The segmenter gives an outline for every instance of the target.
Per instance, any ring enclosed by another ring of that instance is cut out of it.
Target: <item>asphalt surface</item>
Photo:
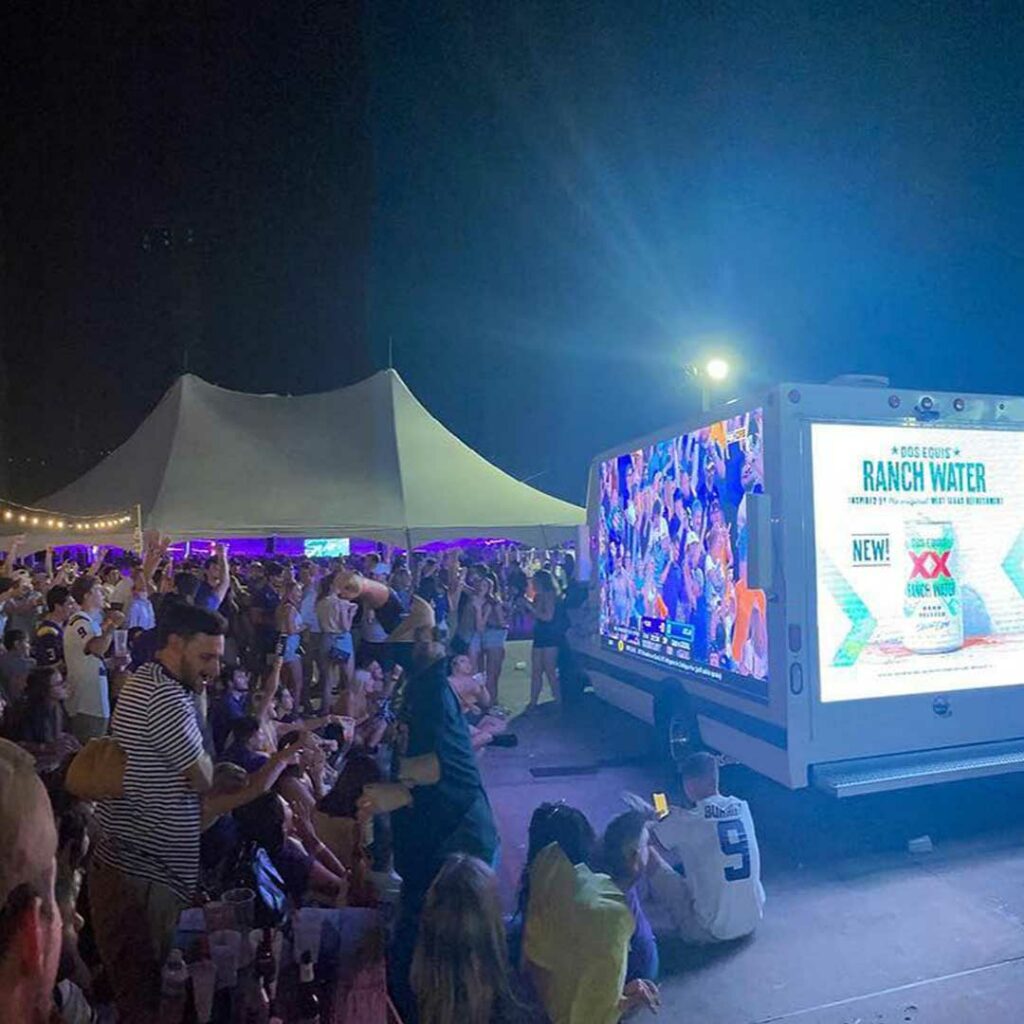
[[[812,791],[791,792],[736,765],[723,770],[722,791],[739,794],[750,802],[761,848],[763,880],[768,896],[765,921],[753,938],[713,949],[663,945],[662,1008],[658,1019],[705,1024],[968,1024],[1024,1022],[1024,776],[1011,776],[838,802]],[[501,876],[504,893],[511,906],[523,859],[527,826],[532,811],[541,801],[563,799],[583,809],[598,830],[624,808],[619,796],[626,788],[646,795],[667,785],[664,771],[652,758],[653,736],[647,727],[590,697],[570,714],[558,714],[552,704],[514,722],[519,747],[485,752],[482,766],[503,838]],[[515,707],[524,695],[525,673],[514,674],[513,659],[503,679],[503,700]],[[930,853],[908,853],[907,841],[927,834],[933,845]]]

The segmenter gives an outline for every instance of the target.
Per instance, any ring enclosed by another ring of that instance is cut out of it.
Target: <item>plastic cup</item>
[[[207,934],[211,934],[217,931],[235,928],[236,922],[234,905],[221,901],[212,901],[204,904],[203,911]]]
[[[211,960],[201,960],[190,964],[189,969],[189,974],[192,980],[193,994],[197,1017],[199,1024],[209,1024],[212,1018],[212,1011],[216,985],[217,971],[215,963]]]
[[[209,936],[211,958],[216,967],[216,988],[233,988],[237,983],[237,975],[240,957],[241,937],[239,933],[233,929],[213,931]]]
[[[223,893],[222,902],[231,906],[234,911],[234,925],[240,932],[247,933],[254,925],[254,908],[255,894],[251,889],[243,887],[229,890]]]
[[[123,656],[128,654],[128,631],[125,629],[115,629],[113,632],[113,643],[115,656]]]
[[[301,961],[303,953],[309,952],[315,965],[318,960],[320,947],[323,918],[321,910],[306,907],[296,911],[293,917],[293,932],[294,936],[293,951],[296,964]]]
[[[340,716],[343,733],[344,742],[350,745],[354,740],[355,734],[356,722],[354,718],[349,716]]]

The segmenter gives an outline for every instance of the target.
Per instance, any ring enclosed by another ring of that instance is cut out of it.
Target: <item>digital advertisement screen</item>
[[[600,463],[600,507],[598,513],[598,557],[600,592],[600,632],[604,646],[736,687],[761,698],[767,697],[768,651],[764,592],[747,587],[747,494],[763,492],[763,413],[759,409],[607,460]]]
[[[312,558],[348,557],[350,551],[350,538],[327,538],[325,539],[305,539],[304,544],[304,556]]]
[[[1024,670],[1024,433],[1007,431],[906,426],[811,425],[821,700],[840,701],[1023,684]]]

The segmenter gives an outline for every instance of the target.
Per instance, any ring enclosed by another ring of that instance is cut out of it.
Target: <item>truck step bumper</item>
[[[997,775],[1024,771],[1024,739],[1014,740],[812,765],[811,776],[813,785],[832,796],[842,798],[924,785]]]

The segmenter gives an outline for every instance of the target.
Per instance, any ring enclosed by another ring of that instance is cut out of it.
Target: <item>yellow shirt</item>
[[[616,1024],[620,1019],[619,1002],[625,981],[629,943],[635,924],[623,894],[607,875],[594,873],[584,864],[573,866],[557,844],[551,844],[538,855],[530,870],[530,894],[524,931],[523,950],[532,978],[552,1024]]]

